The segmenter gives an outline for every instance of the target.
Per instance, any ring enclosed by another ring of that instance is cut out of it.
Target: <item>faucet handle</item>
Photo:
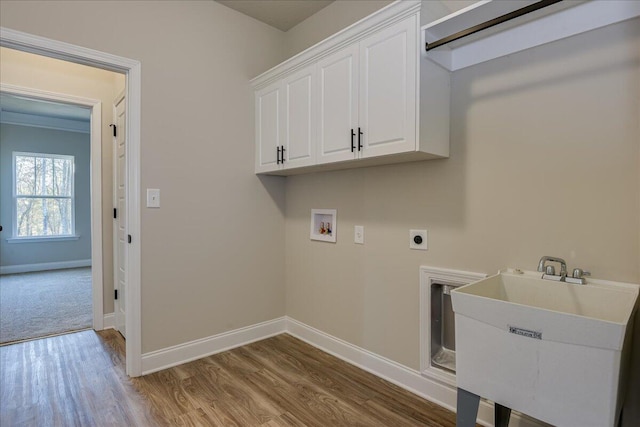
[[[555,275],[555,267],[552,265],[546,265],[545,270],[545,274],[548,275]]]
[[[591,276],[591,273],[588,271],[584,271],[583,269],[579,268],[575,268],[573,271],[572,277],[577,278],[581,278],[585,276]]]

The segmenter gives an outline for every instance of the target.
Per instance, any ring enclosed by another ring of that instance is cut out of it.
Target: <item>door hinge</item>
[[[113,208],[113,218],[116,219],[117,219],[117,208]]]
[[[130,235],[128,235],[128,243],[130,244],[132,241],[132,236]]]
[[[114,124],[110,124],[109,126],[113,128],[113,137],[116,137],[117,135],[117,126]]]
[[[115,298],[113,299],[118,300],[118,290],[116,289],[114,290],[115,296]]]

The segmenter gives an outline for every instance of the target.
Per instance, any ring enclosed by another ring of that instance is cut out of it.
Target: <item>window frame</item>
[[[12,212],[13,219],[12,229],[12,237],[7,240],[11,243],[25,242],[63,241],[70,240],[76,240],[80,237],[76,233],[75,213],[76,209],[75,196],[75,155],[30,152],[14,151],[12,154]],[[16,156],[40,158],[71,160],[72,166],[72,175],[70,196],[22,195],[17,194]],[[52,235],[18,236],[18,205],[17,198],[44,199],[71,199],[71,234]]]

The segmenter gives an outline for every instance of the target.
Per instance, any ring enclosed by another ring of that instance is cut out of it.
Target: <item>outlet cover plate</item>
[[[147,202],[146,204],[147,208],[159,208],[160,206],[160,191],[159,189],[155,189],[147,188]]]
[[[409,248],[416,250],[428,250],[428,235],[427,230],[410,229],[409,234],[410,239],[409,242]],[[415,239],[418,235],[422,239],[422,243],[416,243]]]
[[[362,226],[356,225],[354,228],[354,243],[359,244],[364,244],[364,227]]]

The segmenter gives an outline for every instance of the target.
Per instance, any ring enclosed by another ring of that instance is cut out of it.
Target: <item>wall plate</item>
[[[359,244],[364,244],[364,227],[362,226],[356,225],[354,228],[354,243]]]
[[[411,229],[409,233],[410,240],[409,241],[409,248],[416,250],[428,250],[428,243],[427,239],[428,235],[427,230],[421,230]]]

